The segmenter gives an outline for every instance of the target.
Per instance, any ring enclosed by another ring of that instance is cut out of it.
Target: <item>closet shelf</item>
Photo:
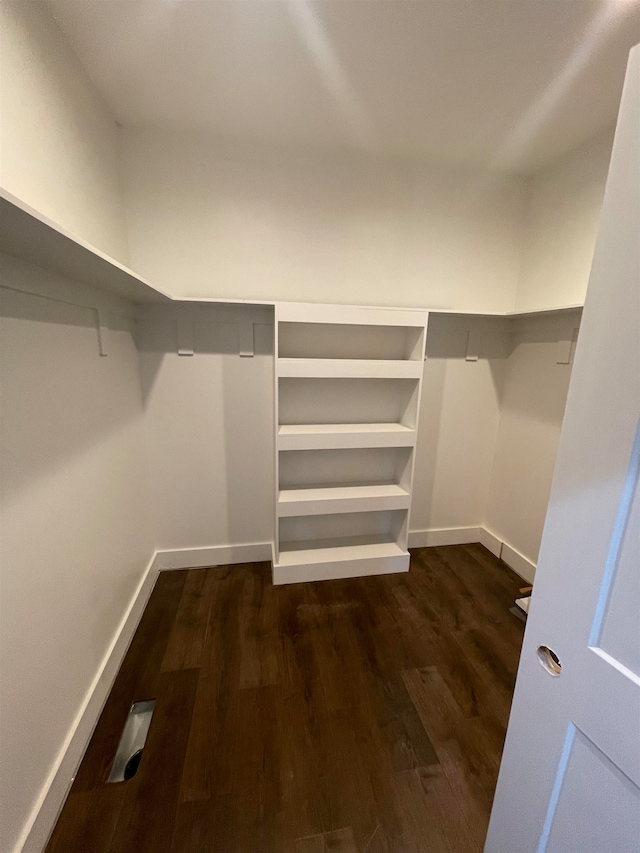
[[[572,304],[568,305],[546,308],[542,308],[533,310],[508,312],[503,316],[512,319],[535,317],[566,312],[575,312],[582,311],[583,308],[583,304]]]
[[[426,309],[402,309],[373,306],[335,305],[320,303],[294,303],[282,302],[278,304],[279,322],[296,323],[380,326],[396,326],[424,328],[427,317]]]
[[[285,517],[385,510],[408,509],[410,502],[410,492],[396,484],[378,484],[374,485],[315,487],[311,488],[282,488],[278,494],[277,509],[278,517]]]
[[[358,424],[320,424],[280,425],[278,432],[278,450],[334,449],[357,448],[409,447],[415,446],[416,430],[398,423],[360,423]]]
[[[340,378],[403,378],[418,379],[422,377],[423,365],[422,360],[389,361],[385,360],[365,360],[310,358],[278,358],[277,363],[278,377]]]
[[[5,189],[0,188],[0,251],[61,275],[138,303],[161,302],[188,302],[275,305],[273,300],[252,300],[209,297],[173,297],[154,286],[130,269],[67,230]],[[438,314],[469,315],[515,318],[581,310],[583,305],[577,304],[520,312],[495,313],[449,309],[394,309],[371,306],[357,306],[292,303],[278,303],[280,322],[317,323],[423,327],[428,313]],[[302,376],[403,377],[416,378],[423,367],[421,362],[359,361],[312,359],[279,359],[286,363],[279,371],[279,376]],[[305,363],[318,361],[315,368],[311,365],[305,373]],[[323,373],[321,365],[333,372]]]
[[[130,300],[136,303],[149,302],[168,302],[172,299],[117,261],[59,226],[51,220],[5,190],[0,189],[0,251],[61,275]]]
[[[395,542],[383,541],[383,537],[352,537],[340,540],[320,540],[312,542],[286,542],[281,544],[279,557],[273,566],[275,583],[284,583],[323,580],[329,578],[352,577],[408,571],[410,557],[408,551],[404,550]]]

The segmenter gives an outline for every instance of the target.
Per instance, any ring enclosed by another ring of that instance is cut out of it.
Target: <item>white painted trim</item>
[[[481,534],[482,528],[478,527],[462,527],[460,528],[428,529],[418,530],[411,530],[409,533],[409,548],[415,548],[467,544],[475,543],[481,541]]]
[[[502,547],[503,545],[502,540],[492,532],[484,527],[480,527],[480,543],[496,557],[501,558]]]
[[[377,557],[367,557],[363,559],[352,558],[341,561],[318,562],[284,566],[273,565],[273,585],[281,585],[295,583],[361,577],[394,573],[401,573],[409,571],[410,555],[400,553],[395,556]]]
[[[42,853],[53,830],[85,751],[152,591],[158,575],[158,552],[155,552],[144,573],[134,593],[71,727],[14,848],[12,853]]]
[[[478,543],[483,544],[491,553],[500,558],[525,580],[532,582],[537,566],[486,528],[485,527],[438,528],[409,531],[409,548],[416,548]],[[273,543],[269,542],[217,546],[159,551],[155,554],[154,567],[157,571],[220,566],[252,562],[274,561]]]
[[[536,569],[536,565],[523,555],[514,549],[506,543],[503,543],[502,548],[501,559],[511,568],[524,579],[530,583],[533,583]]]
[[[477,527],[415,530],[409,532],[409,548],[415,548],[467,544],[479,542],[493,554],[504,562],[527,582],[533,583],[536,567],[534,563],[508,544],[502,541],[496,534],[484,527]]]
[[[208,567],[254,562],[269,561],[272,557],[272,543],[256,543],[229,545],[158,551],[157,555],[158,567],[160,571],[182,569]]]

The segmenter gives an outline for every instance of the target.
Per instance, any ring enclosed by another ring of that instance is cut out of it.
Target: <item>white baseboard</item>
[[[403,573],[409,571],[409,554],[394,557],[354,559],[341,562],[334,562],[288,566],[273,566],[273,584],[278,585],[349,578],[363,577],[395,573]]]
[[[256,543],[158,551],[156,557],[159,570],[168,570],[209,567],[253,562],[270,561],[272,557],[272,543]]]
[[[533,583],[536,570],[536,565],[506,543],[502,544],[501,559],[520,576],[529,583]]]
[[[486,528],[485,527],[436,528],[409,531],[409,547],[414,548],[479,543],[483,544],[491,553],[500,558],[530,583],[535,572],[535,565],[516,550],[503,541],[495,534]],[[229,565],[252,562],[273,561],[273,545],[269,542],[157,551],[153,566],[158,571]]]
[[[413,530],[409,532],[409,547],[413,548],[468,544],[479,542],[482,528],[478,527],[462,527],[460,528],[428,529],[418,530]]]
[[[532,584],[536,569],[535,564],[487,528],[480,526],[477,527],[415,530],[409,532],[409,547],[413,548],[468,544],[479,542],[487,548],[490,552],[503,561],[526,581]]]
[[[158,576],[157,551],[147,567],[107,650],[77,715],[59,752],[54,764],[19,838],[12,853],[42,853],[53,829],[119,669],[132,639]]]
[[[480,543],[495,556],[499,558],[501,557],[502,548],[503,544],[500,538],[486,528],[482,527],[480,529]]]

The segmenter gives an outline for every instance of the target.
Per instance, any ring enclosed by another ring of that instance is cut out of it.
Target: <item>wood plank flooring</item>
[[[47,853],[346,853],[477,853],[482,849],[503,745],[524,625],[508,612],[522,581],[479,544],[413,550],[410,573],[273,588],[268,563],[161,573],[47,848]],[[155,712],[137,776],[125,783],[105,784],[125,719],[133,701],[156,698]]]

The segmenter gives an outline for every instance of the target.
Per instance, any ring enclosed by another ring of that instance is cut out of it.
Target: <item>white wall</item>
[[[544,524],[567,395],[572,364],[558,364],[559,341],[575,341],[580,322],[580,312],[567,313],[510,321],[512,326],[509,354],[505,364],[504,383],[501,396],[499,421],[485,521],[485,526],[501,540],[535,566]],[[518,563],[513,567],[527,571],[527,566]]]
[[[148,306],[138,324],[138,333],[157,548],[167,550],[271,542],[273,538],[273,309],[236,306],[159,307]],[[239,357],[239,323],[255,323],[255,357]],[[193,326],[194,356],[178,356],[178,319]]]
[[[233,306],[196,306],[192,308],[151,306],[144,308],[137,335],[142,371],[146,430],[157,545],[161,550],[203,548],[271,541],[273,518],[273,329],[270,309]],[[476,527],[484,521],[500,412],[499,403],[508,342],[508,321],[440,316],[431,318],[424,382],[411,531]],[[238,354],[238,322],[255,322],[256,357],[242,359]],[[185,324],[194,319],[194,356],[178,356],[178,320]],[[465,362],[469,329],[479,341],[479,360]]]
[[[72,232],[124,263],[129,261],[123,203],[119,140],[119,130],[47,9],[37,0],[1,0],[0,9],[0,185]]]
[[[0,849],[11,852],[64,743],[153,552],[153,539],[149,514],[139,365],[132,335],[132,320],[107,313],[106,357],[99,356],[94,310],[2,288],[0,381],[2,403],[1,460],[2,508],[2,592],[0,622],[0,679],[2,683],[0,719],[1,779]],[[2,285],[65,295],[82,290],[82,297],[104,307],[117,307],[84,288],[63,282],[43,270],[0,255]]]
[[[498,311],[513,309],[519,265],[525,198],[524,180],[486,180],[477,174],[397,165],[359,157],[304,154],[238,146],[216,146],[204,137],[129,130],[125,135],[125,157],[131,264],[138,272],[177,295],[412,306],[433,306]]]
[[[500,413],[500,400],[507,347],[507,321],[487,318],[455,317],[432,315],[429,321],[415,475],[410,527],[412,531],[462,527],[479,527],[484,520]],[[477,343],[478,361],[466,361],[469,332]]]
[[[515,310],[526,311],[583,303],[588,282],[612,145],[612,133],[607,133],[580,149],[566,155],[530,179],[528,190],[529,195],[522,263]]]

